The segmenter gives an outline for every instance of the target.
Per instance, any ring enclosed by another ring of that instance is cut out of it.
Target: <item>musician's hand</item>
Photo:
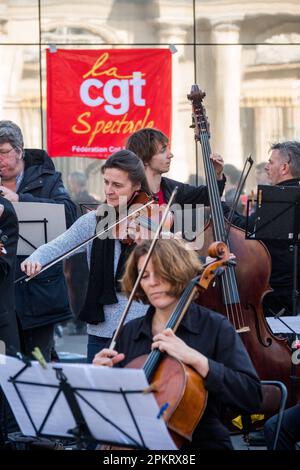
[[[21,270],[27,274],[27,276],[31,277],[37,274],[41,271],[42,267],[42,265],[38,262],[31,262],[27,260],[24,260],[21,264]]]
[[[209,370],[208,361],[206,357],[202,354],[196,350],[188,346],[185,342],[175,335],[173,331],[169,328],[164,330],[160,333],[154,336],[153,341],[151,348],[154,349],[158,349],[162,352],[166,353],[178,360],[182,362],[195,368],[198,373],[204,378],[206,377]]]
[[[207,256],[205,260],[205,264],[208,264],[213,262],[217,259],[215,258],[213,258],[209,256]],[[230,253],[229,256],[229,260],[235,260],[236,258],[236,257],[234,253]]]
[[[3,186],[0,186],[0,192],[1,196],[2,196],[11,202],[18,202],[19,200],[19,195],[13,191]]]
[[[93,360],[93,365],[99,365],[111,367],[120,362],[125,358],[125,355],[114,350],[105,348],[100,351],[100,352],[96,354]]]
[[[214,166],[215,171],[217,180],[221,180],[223,171],[224,163],[222,156],[216,153],[212,153],[210,156],[210,160],[211,159]]]

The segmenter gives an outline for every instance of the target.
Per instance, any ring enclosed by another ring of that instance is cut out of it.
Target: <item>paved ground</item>
[[[66,360],[74,362],[83,362],[86,357],[87,339],[87,335],[71,335],[63,334],[62,337],[55,335],[55,348],[61,360]]]

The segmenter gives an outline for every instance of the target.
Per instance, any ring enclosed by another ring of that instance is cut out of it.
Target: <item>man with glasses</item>
[[[76,206],[71,200],[63,184],[60,173],[56,171],[53,163],[44,150],[36,149],[24,149],[23,136],[20,128],[13,121],[1,120],[0,125],[0,195],[11,202],[31,202],[64,204],[65,208],[67,228],[76,220]],[[16,302],[16,309],[21,328],[21,339],[24,343],[23,349],[26,354],[30,354],[35,346],[39,346],[46,359],[50,360],[53,343],[53,332],[55,323],[60,323],[72,317],[69,305],[66,286],[61,263],[49,269],[45,274],[38,277],[34,282],[28,283],[24,282],[17,284],[15,288]],[[18,256],[16,275],[18,279],[22,274],[19,267],[25,257]]]
[[[280,311],[284,308],[284,315],[292,315],[297,312],[293,312],[293,280],[294,254],[291,248],[292,242],[283,240],[271,240],[265,242],[271,256],[272,268],[270,282],[273,292],[269,293],[265,296],[263,301],[264,311],[267,316],[272,316]],[[265,170],[269,181],[271,185],[282,186],[300,186],[300,143],[296,141],[287,141],[280,143],[276,143],[271,146],[269,159],[265,166]],[[234,225],[245,228],[246,222],[246,218],[235,213],[232,221]],[[254,227],[255,219],[255,213],[249,217],[250,226],[249,230]],[[299,292],[300,274],[300,255],[298,258],[298,271],[297,275],[298,281],[298,290]],[[230,210],[225,210],[225,216]]]

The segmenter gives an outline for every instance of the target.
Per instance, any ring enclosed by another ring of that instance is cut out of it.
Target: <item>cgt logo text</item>
[[[146,101],[142,97],[142,87],[145,85],[146,81],[141,78],[141,72],[133,72],[132,79],[110,79],[104,84],[100,79],[88,79],[83,82],[80,88],[80,95],[82,102],[88,106],[93,107],[101,106],[105,101],[109,104],[103,105],[106,112],[112,115],[120,115],[125,113],[129,110],[130,100],[130,87],[132,87],[133,104],[137,106],[145,106]],[[99,96],[92,98],[90,94],[90,89],[93,87],[99,90],[103,88],[103,97]],[[112,93],[114,89],[116,89],[116,93]]]
[[[139,71],[135,71],[131,74],[127,75],[121,75],[115,66],[107,68],[105,64],[109,58],[109,53],[103,53],[96,61],[88,72],[83,75],[84,80],[81,85],[79,92],[82,103],[89,108],[98,111],[103,105],[104,111],[112,117],[110,121],[105,118],[95,121],[92,111],[85,111],[78,116],[76,122],[72,127],[73,134],[86,134],[89,136],[87,146],[91,146],[95,138],[99,133],[106,134],[125,134],[130,133],[145,127],[154,127],[154,121],[149,118],[151,114],[151,106],[146,107],[146,100],[143,94],[143,89],[147,81],[143,78],[145,74]],[[129,118],[128,112],[135,107],[145,108],[142,113],[139,119]],[[113,116],[123,116],[117,119]]]

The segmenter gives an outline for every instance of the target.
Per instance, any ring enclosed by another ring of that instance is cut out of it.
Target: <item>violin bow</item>
[[[165,221],[168,215],[169,209],[174,199],[178,189],[176,185],[172,193],[169,201],[165,208],[162,218],[159,224],[155,233],[144,263],[134,285],[133,289],[129,297],[125,308],[120,319],[116,330],[113,336],[110,344],[109,349],[115,349],[117,339],[122,329],[129,310],[133,301],[136,291],[139,285],[143,275],[153,251]]]
[[[95,238],[100,237],[127,219],[132,216],[136,213],[139,212],[151,204],[153,204],[154,200],[151,200],[146,203],[140,207],[131,212],[116,222],[112,224],[105,229],[100,230],[93,235],[93,236],[77,245],[44,266],[38,273],[34,275],[29,277],[26,275],[23,276],[14,281],[15,284],[23,280],[26,282],[28,282],[32,279],[48,269],[60,261],[71,255],[79,249],[95,239]]]
[[[228,225],[225,236],[225,243],[227,243],[230,230],[232,223],[233,215],[237,207],[241,193],[244,187],[244,186],[254,162],[251,155],[250,153],[246,160],[240,177],[234,197],[234,198],[229,215],[227,219],[229,224]],[[249,167],[246,171],[246,167],[249,163]]]

